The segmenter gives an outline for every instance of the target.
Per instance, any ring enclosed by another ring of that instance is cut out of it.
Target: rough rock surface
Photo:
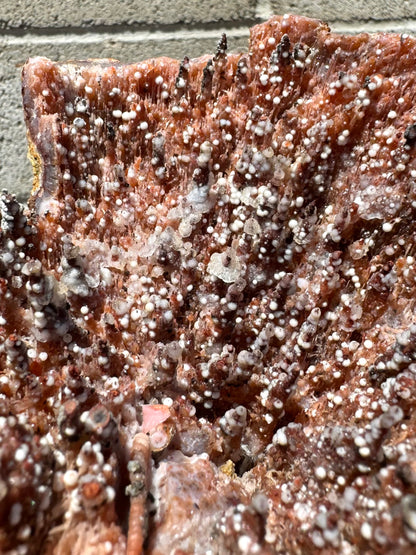
[[[4,553],[141,553],[160,554],[348,553],[414,553],[416,538],[416,324],[415,315],[416,153],[416,40],[403,35],[337,36],[319,21],[285,15],[253,28],[249,54],[227,54],[224,36],[214,57],[178,62],[165,58],[126,66],[111,60],[59,64],[37,57],[23,69],[23,98],[37,182],[26,214],[6,192],[1,196],[0,289],[0,434],[0,550]]]

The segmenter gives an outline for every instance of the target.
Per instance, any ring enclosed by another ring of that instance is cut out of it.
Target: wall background
[[[164,54],[176,58],[193,57],[213,51],[222,32],[226,31],[230,50],[246,49],[249,29],[253,24],[266,20],[271,14],[295,13],[319,18],[328,22],[334,31],[353,33],[364,31],[390,31],[416,33],[416,0],[175,0],[0,0],[0,189],[5,188],[15,193],[22,202],[27,198],[32,182],[31,168],[26,156],[27,149],[20,96],[20,69],[29,56],[46,56],[56,60],[112,57],[125,62],[132,62]]]

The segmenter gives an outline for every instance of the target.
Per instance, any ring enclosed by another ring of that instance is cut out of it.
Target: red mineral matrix
[[[225,35],[213,56],[179,62],[164,58],[126,65],[113,60],[55,63],[43,58],[30,59],[23,71],[23,99],[36,184],[26,212],[7,192],[0,197],[0,552],[11,554],[275,554],[413,554],[416,541],[416,253],[416,40],[406,35],[335,35],[320,21],[284,15],[252,28],[249,53],[228,54]]]

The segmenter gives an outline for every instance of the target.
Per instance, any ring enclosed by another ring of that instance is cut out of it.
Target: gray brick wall
[[[351,0],[347,3],[340,0],[86,0],[0,0],[0,188],[7,188],[23,200],[27,197],[32,181],[30,165],[26,158],[26,144],[20,96],[20,68],[29,56],[45,56],[58,60],[94,57],[111,57],[128,62],[164,54],[178,59],[186,55],[194,57],[213,50],[222,32],[226,30],[231,49],[246,49],[249,26],[268,18],[274,13],[296,13],[327,20],[334,30],[343,32],[380,31],[416,32],[416,0]]]

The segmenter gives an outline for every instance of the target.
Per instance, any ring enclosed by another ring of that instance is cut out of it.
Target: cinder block
[[[144,0],[81,0],[74,2],[67,0],[21,0],[17,2],[13,0],[1,0],[0,19],[0,28],[53,28],[107,26],[132,25],[147,25],[153,27],[160,25],[175,24],[181,23],[186,24],[225,21],[234,21],[242,19],[249,19],[255,17],[256,0],[180,0],[154,0],[150,1]]]
[[[21,96],[17,80],[9,77],[0,79],[0,189],[7,188],[9,191],[17,194],[20,200],[24,199],[31,187],[31,171],[29,167],[29,163],[26,159],[26,154],[27,150],[21,104]]]
[[[354,0],[347,2],[340,0],[258,0],[257,10],[257,14],[263,18],[267,18],[272,14],[281,14],[288,13],[297,14],[319,19],[330,22],[349,22],[372,21],[394,21],[415,18],[416,14],[415,9],[415,2],[411,0]]]
[[[32,185],[32,171],[27,158],[27,147],[21,100],[20,74],[22,65],[31,56],[45,56],[55,60],[80,59],[110,57],[126,62],[134,62],[162,55],[181,59],[186,55],[193,57],[214,51],[222,32],[220,28],[197,36],[185,31],[181,33],[134,33],[106,34],[70,35],[49,37],[32,36],[25,38],[9,38],[0,42],[0,189],[5,188],[17,194],[19,199],[26,200]],[[230,50],[246,50],[248,45],[248,28],[227,31]]]

